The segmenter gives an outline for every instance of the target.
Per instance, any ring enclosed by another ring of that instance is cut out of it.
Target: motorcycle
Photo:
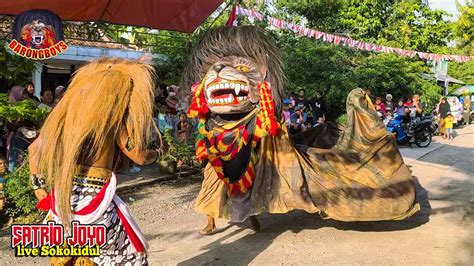
[[[388,121],[386,126],[388,131],[396,135],[397,144],[403,145],[415,143],[419,147],[425,147],[429,146],[432,140],[433,135],[436,130],[435,126],[433,124],[433,116],[425,116],[420,118],[416,118],[412,119],[405,129],[403,122],[403,115],[396,115]]]

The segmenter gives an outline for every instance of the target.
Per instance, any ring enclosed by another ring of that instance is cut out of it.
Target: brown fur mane
[[[222,27],[216,28],[206,33],[193,49],[183,74],[181,87],[189,90],[193,84],[201,81],[211,66],[221,58],[227,56],[235,56],[249,58],[255,61],[258,65],[267,67],[266,81],[270,82],[276,109],[276,114],[280,119],[283,111],[282,102],[284,94],[284,82],[283,63],[278,48],[268,35],[265,34],[264,30],[254,26],[240,26],[238,27]]]
[[[152,116],[154,93],[154,72],[152,66],[135,61],[113,58],[102,58],[91,62],[77,70],[64,96],[48,117],[41,131],[38,155],[38,166],[41,173],[47,174],[48,180],[52,183],[56,192],[57,210],[64,227],[69,228],[71,219],[71,210],[70,201],[74,172],[79,158],[88,158],[92,161],[104,147],[107,137],[116,136],[120,125],[125,125],[130,137],[136,146],[145,148],[150,141],[154,126]]]

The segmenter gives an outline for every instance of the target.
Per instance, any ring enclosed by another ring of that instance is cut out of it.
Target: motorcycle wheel
[[[423,148],[429,146],[432,140],[432,138],[433,134],[427,130],[424,130],[424,131],[416,135],[415,136],[415,144],[419,147]]]

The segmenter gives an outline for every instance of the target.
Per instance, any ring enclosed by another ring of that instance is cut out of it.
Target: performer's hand
[[[48,194],[45,189],[39,188],[41,189],[37,189],[33,192],[35,192],[35,195],[39,201],[40,201],[48,195]]]

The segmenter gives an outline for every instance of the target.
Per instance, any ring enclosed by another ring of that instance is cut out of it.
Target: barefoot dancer
[[[154,95],[153,70],[151,66],[140,62],[120,59],[98,59],[80,68],[76,73],[64,97],[52,111],[41,130],[40,136],[30,147],[30,158],[31,178],[36,196],[40,199],[39,208],[46,209],[50,206],[48,217],[69,229],[71,220],[75,220],[85,224],[101,224],[106,226],[107,242],[101,249],[100,257],[82,258],[72,257],[52,258],[52,265],[70,263],[79,265],[100,264],[120,264],[141,265],[147,263],[146,256],[147,243],[124,203],[115,195],[116,177],[112,171],[120,153],[141,165],[154,162],[159,155],[159,151],[147,149],[154,128],[152,113]],[[49,197],[44,189],[45,180],[51,181],[53,189]]]
[[[420,208],[415,201],[415,191],[413,179],[403,161],[391,135],[386,130],[378,117],[370,100],[362,89],[353,90],[348,97],[347,103],[348,123],[343,132],[329,126],[315,128],[302,133],[314,136],[311,147],[296,146],[290,139],[282,118],[283,80],[283,67],[277,46],[257,27],[241,26],[243,27],[219,28],[209,31],[193,50],[183,77],[183,88],[192,88],[194,95],[188,115],[200,119],[196,153],[198,158],[210,161],[204,171],[204,181],[196,202],[196,209],[208,216],[208,225],[200,232],[206,235],[215,231],[215,218],[229,218],[233,221],[242,222],[249,219],[254,229],[260,228],[255,215],[266,211],[272,213],[285,213],[294,209],[300,209],[313,213],[319,213],[324,217],[345,221],[397,220],[411,215]]]

